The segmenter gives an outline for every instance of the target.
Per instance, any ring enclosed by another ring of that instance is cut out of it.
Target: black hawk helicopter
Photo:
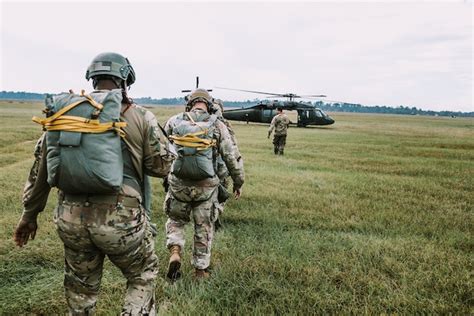
[[[285,110],[291,111],[296,110],[297,112],[297,121],[296,123],[298,127],[305,127],[309,125],[332,125],[335,121],[322,110],[309,103],[293,101],[296,98],[318,98],[325,97],[325,95],[297,95],[293,93],[287,93],[283,94],[264,92],[249,90],[236,89],[220,87],[214,87],[217,89],[221,89],[239,91],[268,95],[272,98],[287,98],[287,101],[263,101],[251,107],[239,109],[225,110],[223,113],[224,118],[231,120],[251,122],[267,123],[271,123],[272,118],[277,114],[277,108],[280,107]]]

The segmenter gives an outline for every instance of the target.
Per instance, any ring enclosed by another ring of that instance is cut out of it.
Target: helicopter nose
[[[333,119],[329,117],[328,116],[327,123],[329,125],[334,124],[335,123],[334,119]]]

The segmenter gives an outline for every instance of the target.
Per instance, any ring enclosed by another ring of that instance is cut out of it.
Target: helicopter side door
[[[274,109],[263,109],[261,112],[261,121],[264,123],[271,123],[272,118],[276,115],[273,110]]]
[[[297,119],[297,126],[304,127],[312,122],[314,117],[314,114],[312,110],[304,109],[298,109],[297,112],[298,114]]]

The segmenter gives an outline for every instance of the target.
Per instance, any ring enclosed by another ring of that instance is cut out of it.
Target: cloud
[[[391,3],[353,2],[291,3],[287,2],[241,3],[104,2],[70,3],[19,3],[7,2],[2,4],[2,65],[0,86],[2,90],[58,91],[89,86],[83,76],[90,60],[101,51],[117,51],[129,57],[137,73],[137,82],[132,88],[133,96],[170,97],[179,96],[181,89],[194,87],[194,77],[200,74],[202,87],[222,86],[274,92],[293,92],[303,94],[324,93],[333,99],[366,104],[395,105],[408,105],[439,110],[443,109],[472,111],[472,5],[460,2],[440,3]],[[248,99],[256,96],[243,93],[215,90],[219,97],[226,99]]]

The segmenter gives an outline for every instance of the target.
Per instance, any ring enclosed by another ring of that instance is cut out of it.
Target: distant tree
[[[348,112],[371,113],[401,114],[406,115],[437,115],[441,116],[462,117],[474,117],[474,112],[470,112],[438,111],[440,112],[429,110],[425,111],[412,106],[412,107],[400,105],[397,107],[392,107],[381,105],[370,106],[366,106],[359,104],[346,103],[340,102],[330,103],[326,103],[322,101],[317,101],[313,103],[313,105],[325,111],[340,112]]]
[[[0,91],[0,99],[17,100],[44,100],[46,94],[42,93],[33,93],[21,91],[20,92],[10,91]]]
[[[463,112],[422,110],[412,106],[399,105],[398,107],[391,107],[383,105],[367,106],[359,104],[339,102],[331,103],[318,100],[313,103],[314,106],[320,108],[325,111],[340,112],[376,113],[398,114],[409,115],[432,115],[459,117],[474,117],[474,112]],[[45,93],[34,93],[22,91],[0,91],[0,99],[9,100],[44,100],[46,95]],[[137,104],[160,105],[180,105],[185,104],[184,97],[172,98],[164,98],[156,99],[149,97],[145,97],[135,98],[134,100]],[[238,101],[224,101],[224,107],[230,107],[241,108],[250,107],[259,103],[260,102],[268,102],[268,100],[262,101],[258,99],[252,99],[254,100]]]

